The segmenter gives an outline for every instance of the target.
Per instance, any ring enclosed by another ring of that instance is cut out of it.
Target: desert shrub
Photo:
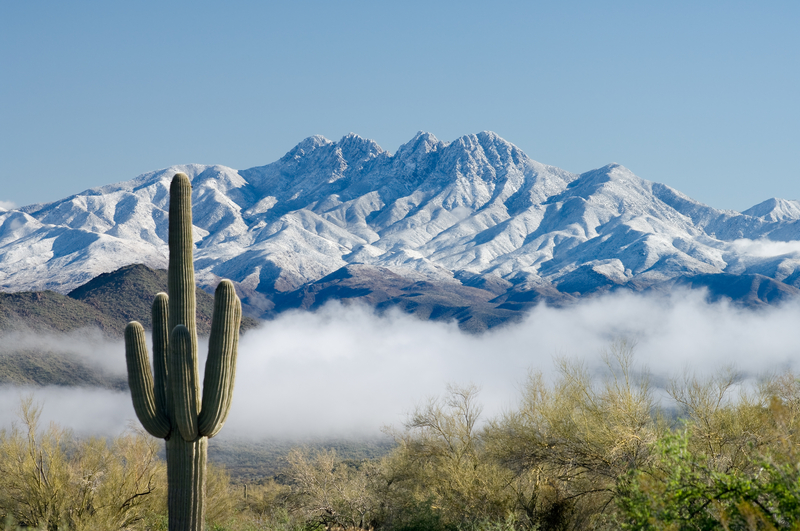
[[[558,362],[559,375],[549,386],[539,372],[530,375],[518,408],[491,422],[486,435],[488,451],[515,476],[512,484],[518,509],[529,525],[549,529],[586,529],[608,527],[608,517],[617,493],[617,478],[646,465],[651,458],[651,445],[667,428],[659,415],[646,371],[636,369],[634,362],[632,345],[618,341],[604,356],[606,374],[600,379],[593,378],[585,365],[563,359]]]
[[[313,452],[303,449],[293,449],[287,457],[288,465],[286,472],[291,490],[286,497],[289,509],[309,525],[317,525],[321,528],[364,529],[372,529],[379,523],[381,512],[377,492],[376,483],[381,481],[378,462],[365,461],[358,463],[348,463],[338,458],[335,450],[318,450]]]
[[[723,529],[727,530],[800,529],[800,471],[796,462],[778,461],[765,457],[754,459],[751,464],[758,466],[757,470],[730,469],[721,472],[706,455],[691,452],[688,434],[669,434],[655,445],[660,454],[657,463],[649,470],[636,472],[629,481],[621,481],[622,494],[617,501],[621,513],[620,528],[646,531],[664,529],[697,530]]]
[[[800,384],[795,376],[789,372],[763,379],[755,390],[747,391],[738,386],[734,371],[726,370],[709,378],[686,377],[670,386],[670,393],[683,408],[683,423],[653,444],[655,459],[650,467],[637,470],[619,480],[621,495],[617,501],[620,511],[620,527],[637,530],[676,529],[687,530],[724,529],[729,530],[800,529],[800,471],[798,467],[797,428]]]
[[[461,387],[450,385],[444,398],[431,398],[411,414],[403,430],[388,430],[398,445],[384,460],[383,465],[386,482],[383,496],[387,507],[387,523],[398,529],[471,529],[480,522],[503,522],[513,509],[514,503],[513,494],[508,487],[512,475],[486,454],[482,433],[477,424],[482,408],[477,402],[478,389],[474,386]]]
[[[299,515],[294,514],[289,511],[289,499],[291,495],[291,488],[287,485],[279,483],[272,478],[259,484],[247,485],[247,497],[244,496],[244,485],[237,486],[237,490],[241,495],[241,511],[237,517],[238,527],[233,525],[230,529],[234,531],[268,530],[273,531],[307,531],[309,527],[307,522]]]
[[[740,469],[748,465],[751,452],[769,443],[774,430],[769,415],[765,415],[763,410],[768,404],[769,398],[757,392],[746,392],[737,385],[740,379],[733,369],[727,368],[708,378],[687,375],[681,380],[673,380],[667,390],[679,406],[681,419],[690,425],[688,446],[693,452],[704,454],[714,467],[722,472]]]
[[[22,424],[0,432],[0,517],[13,525],[49,530],[66,529],[77,531],[84,529],[140,529],[151,513],[158,510],[158,498],[163,495],[165,472],[163,464],[157,458],[157,447],[153,439],[135,430],[110,440],[94,438],[78,440],[68,431],[55,425],[40,431],[38,424],[41,410],[30,397],[21,400],[20,417]]]

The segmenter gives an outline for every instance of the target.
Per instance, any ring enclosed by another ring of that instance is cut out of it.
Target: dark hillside
[[[80,328],[95,327],[110,335],[118,335],[120,319],[112,314],[105,313],[100,309],[64,295],[49,291],[36,292],[0,293],[0,331],[24,329],[53,332],[69,332]]]
[[[696,289],[704,288],[708,290],[707,299],[712,302],[728,299],[740,306],[751,308],[764,307],[796,299],[800,293],[798,288],[759,274],[744,274],[738,275],[723,273],[717,274],[702,274],[691,277],[686,277],[679,280],[677,284]]]
[[[362,264],[349,264],[317,281],[307,284],[294,291],[275,294],[273,298],[275,304],[274,311],[279,312],[293,309],[314,310],[333,300],[338,300],[345,304],[362,303],[375,308],[380,313],[394,307],[425,320],[456,321],[462,330],[472,333],[479,333],[502,324],[519,320],[523,314],[502,308],[490,301],[497,296],[488,286],[475,287],[457,282],[440,282],[418,281],[400,276],[385,268]]]
[[[0,385],[5,383],[29,386],[39,386],[50,385],[67,386],[98,387],[118,390],[127,389],[127,380],[125,375],[112,374],[89,365],[84,361],[72,356],[52,352],[34,351],[25,350],[7,352],[3,348],[0,352]]]
[[[121,337],[128,322],[134,320],[140,321],[147,330],[151,327],[151,307],[154,296],[159,292],[167,290],[167,276],[165,270],[152,270],[140,264],[135,264],[101,275],[72,291],[66,296],[51,291],[33,292],[0,293],[0,331],[21,329],[52,332],[67,332],[82,328],[96,327],[111,337]],[[213,310],[213,296],[197,287],[197,326],[199,335],[209,335]],[[256,327],[259,321],[243,316],[242,331]]]
[[[70,292],[68,296],[98,310],[104,314],[114,316],[117,322],[117,334],[121,336],[127,323],[133,320],[139,321],[147,329],[152,328],[151,307],[155,295],[160,292],[167,292],[167,270],[153,270],[141,264],[133,264],[109,273],[102,274]],[[196,287],[197,321],[197,330],[199,335],[206,335],[210,333],[214,301],[213,296]],[[242,317],[242,331],[257,327],[258,321],[249,317]]]
[[[111,341],[121,340],[126,324],[133,319],[139,321],[147,328],[151,327],[151,304],[156,293],[167,290],[167,271],[152,270],[142,265],[131,265],[95,278],[66,295],[48,291],[34,292],[0,293],[0,334],[9,333],[0,344],[0,382],[28,385],[70,385],[124,388],[127,384],[124,375],[110,375],[53,346],[35,348],[14,344],[12,333],[35,334],[69,333],[82,329],[98,329]],[[200,335],[209,335],[213,308],[213,296],[197,288],[197,328]],[[258,320],[243,316],[242,331],[258,326]]]

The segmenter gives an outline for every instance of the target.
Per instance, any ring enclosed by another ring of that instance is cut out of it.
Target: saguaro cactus
[[[222,280],[216,290],[212,325],[201,402],[198,376],[195,313],[195,290],[192,246],[191,184],[186,174],[178,173],[173,178],[170,189],[168,294],[157,293],[152,307],[154,376],[150,368],[143,326],[135,321],[128,324],[125,331],[125,341],[129,383],[135,411],[145,429],[153,436],[166,439],[168,479],[169,531],[202,531],[204,522],[205,477],[208,438],[214,436],[222,427],[230,409],[234,379],[241,311],[241,304],[230,281]]]

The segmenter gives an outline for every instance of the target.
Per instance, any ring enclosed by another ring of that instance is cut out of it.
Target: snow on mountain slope
[[[793,201],[775,198],[771,198],[743,212],[743,214],[760,218],[766,221],[772,221],[770,222],[800,220],[800,201]]]
[[[386,268],[404,277],[458,283],[458,278],[499,277],[517,286],[554,285],[566,293],[584,293],[603,286],[630,285],[638,288],[682,277],[720,272],[758,274],[800,287],[800,246],[790,243],[800,239],[800,202],[771,199],[742,213],[718,210],[694,201],[670,187],[642,179],[615,163],[578,175],[533,161],[512,144],[489,131],[445,143],[429,133],[420,133],[391,155],[374,142],[350,133],[336,143],[319,136],[307,138],[275,163],[240,171],[222,166],[182,165],[148,173],[126,182],[95,188],[53,203],[0,212],[0,289],[7,291],[51,289],[65,293],[92,277],[134,262],[158,268],[166,265],[168,187],[174,172],[185,172],[192,181],[198,282],[213,286],[219,277],[231,278],[247,289],[266,293],[290,291],[350,264],[362,263]]]

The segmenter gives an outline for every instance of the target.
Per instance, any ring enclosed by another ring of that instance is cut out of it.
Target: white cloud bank
[[[409,410],[428,396],[442,393],[447,382],[479,384],[486,417],[513,406],[530,367],[552,376],[554,355],[585,359],[590,367],[599,363],[600,353],[616,338],[624,336],[636,341],[637,360],[658,376],[675,376],[686,369],[709,374],[731,363],[751,376],[795,366],[800,356],[800,305],[796,304],[758,311],[743,310],[724,304],[705,304],[701,292],[679,291],[666,298],[624,293],[592,299],[565,309],[538,307],[521,323],[477,336],[463,334],[455,325],[427,322],[399,313],[378,317],[365,308],[330,305],[315,313],[290,313],[246,334],[241,340],[233,408],[221,436],[287,437],[377,434],[383,424],[400,424]],[[134,415],[127,393],[69,388],[35,389],[36,400],[44,402],[44,422],[54,420],[77,431],[89,433],[118,433]],[[9,426],[22,388],[0,387],[0,425]],[[121,344],[102,355],[115,355],[119,360],[105,360],[104,369],[123,370]]]
[[[767,258],[788,255],[800,255],[800,241],[796,240],[788,241],[775,241],[767,239],[759,239],[755,240],[749,239],[738,239],[727,244],[731,251],[740,256],[744,257]]]
[[[0,200],[0,210],[11,210],[17,208],[17,206],[14,202],[10,201]]]

